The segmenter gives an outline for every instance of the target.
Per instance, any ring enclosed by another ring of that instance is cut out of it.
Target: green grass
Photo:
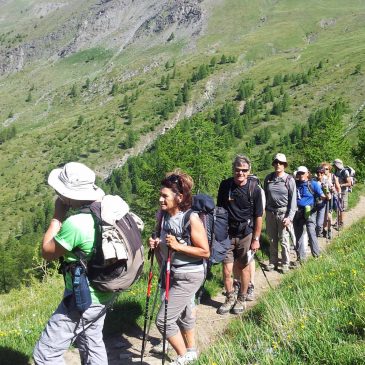
[[[310,259],[300,270],[286,277],[278,289],[269,293],[262,298],[257,306],[238,319],[232,322],[225,334],[200,357],[198,364],[295,364],[362,364],[365,353],[364,341],[365,337],[365,283],[363,258],[365,253],[364,243],[364,233],[365,219],[344,231],[340,238],[335,239],[327,251],[318,259]]]

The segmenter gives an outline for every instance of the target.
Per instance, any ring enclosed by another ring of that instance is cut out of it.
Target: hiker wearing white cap
[[[338,209],[338,210],[337,214],[339,214],[339,224],[343,226],[344,217],[344,213],[348,208],[348,195],[349,189],[352,185],[352,183],[350,175],[348,171],[344,166],[343,162],[339,159],[335,159],[332,164],[335,170],[335,176],[338,178],[341,190],[340,200],[342,204],[342,209]]]
[[[330,199],[330,194],[329,190],[326,195],[323,192],[320,184],[316,181],[312,179],[307,167],[303,166],[299,166],[297,172],[298,180],[296,181],[297,193],[297,203],[298,209],[295,215],[293,223],[297,242],[296,248],[297,256],[297,260],[300,262],[304,261],[306,254],[306,246],[304,238],[304,227],[306,227],[311,252],[314,257],[318,257],[320,253],[320,250],[316,233],[316,203],[317,199],[325,200]]]
[[[288,164],[285,154],[279,153],[274,156],[272,164],[274,168],[274,172],[267,175],[264,181],[264,188],[266,196],[266,230],[269,237],[270,247],[270,252],[269,263],[266,268],[268,272],[278,268],[278,247],[279,241],[281,246],[281,267],[283,274],[289,270],[290,258],[290,231],[293,219],[297,208],[296,197],[296,187],[294,177],[284,172]]]
[[[42,247],[42,256],[47,260],[54,260],[62,257],[65,262],[76,262],[77,258],[72,252],[75,248],[80,248],[90,258],[94,249],[96,233],[94,220],[91,214],[79,212],[66,218],[69,208],[79,210],[95,201],[101,200],[104,195],[104,191],[95,185],[95,173],[82,163],[70,162],[63,167],[54,170],[49,174],[48,183],[56,192],[58,196],[55,202],[55,210],[49,226],[43,238]],[[71,272],[65,274],[65,289],[63,299],[49,320],[36,345],[33,353],[33,357],[36,365],[51,365],[64,364],[63,355],[75,338],[80,354],[82,364],[104,365],[108,363],[102,332],[106,308],[105,303],[109,302],[114,293],[102,293],[90,287],[89,302],[83,312],[76,309],[76,301],[73,289]]]

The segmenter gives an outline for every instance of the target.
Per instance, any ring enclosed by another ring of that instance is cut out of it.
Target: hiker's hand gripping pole
[[[167,314],[169,297],[170,281],[170,275],[171,259],[171,255],[172,251],[169,247],[168,250],[166,265],[166,273],[165,294],[165,310],[164,319],[163,340],[163,350],[162,365],[164,365],[165,361],[166,353],[166,340],[167,320]]]
[[[148,277],[147,293],[146,298],[145,316],[144,320],[143,337],[142,341],[141,358],[141,365],[142,365],[146,342],[146,334],[147,324],[149,317],[149,304],[150,300],[152,283],[153,273],[154,251],[153,247],[152,249],[151,247],[148,254],[148,258],[151,262]],[[152,239],[156,239],[156,233],[152,233]]]

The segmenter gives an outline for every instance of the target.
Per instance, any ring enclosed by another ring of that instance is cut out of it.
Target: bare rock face
[[[40,37],[20,43],[16,47],[4,50],[0,48],[0,75],[19,71],[28,63],[38,59],[50,59],[55,60],[68,56],[81,50],[99,46],[111,49],[119,53],[136,42],[140,43],[146,40],[145,48],[166,41],[166,34],[173,32],[176,37],[190,37],[198,35],[202,28],[203,14],[200,4],[203,0],[102,0],[97,3],[80,0],[76,3],[72,2],[52,4],[34,7],[31,11],[32,15],[43,21],[56,12],[60,15],[67,11],[67,16],[65,20],[53,27],[52,31]]]

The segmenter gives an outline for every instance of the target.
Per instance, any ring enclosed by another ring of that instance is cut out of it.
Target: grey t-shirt
[[[264,182],[264,188],[266,196],[266,209],[269,211],[276,211],[281,210],[285,211],[285,216],[289,218],[292,222],[297,208],[296,190],[296,186],[294,178],[286,173],[282,176],[278,176],[274,173],[270,173],[272,174],[267,175]]]
[[[164,259],[168,258],[167,257],[167,253],[166,236],[169,232],[174,235],[178,240],[180,244],[187,245],[187,242],[182,239],[183,233],[183,228],[185,212],[180,212],[174,216],[170,216],[169,214],[164,214],[162,221],[162,227],[160,237],[161,242],[160,245],[162,254]],[[187,255],[183,253],[177,252],[173,252],[171,261],[172,271],[177,272],[197,272],[204,271],[203,259]],[[190,216],[194,215],[198,217],[198,215],[193,212]]]

